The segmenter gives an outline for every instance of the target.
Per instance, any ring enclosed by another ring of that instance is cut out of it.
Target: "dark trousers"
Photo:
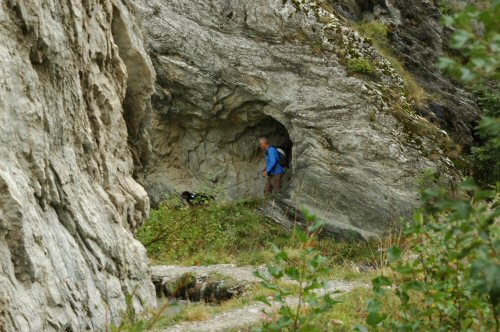
[[[276,174],[274,175],[269,175],[266,177],[266,181],[264,191],[265,196],[269,196],[280,191],[281,186],[281,182],[283,174]]]

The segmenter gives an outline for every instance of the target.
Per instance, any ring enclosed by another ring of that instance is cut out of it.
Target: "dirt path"
[[[268,308],[265,304],[256,302],[241,308],[236,309],[219,314],[207,320],[194,322],[185,322],[163,329],[157,331],[159,332],[198,331],[222,331],[233,330],[252,326],[257,324],[267,317],[262,312],[262,310]],[[322,290],[322,294],[326,292],[331,293],[338,291],[341,293],[349,292],[356,287],[362,287],[366,285],[355,282],[339,281],[338,280],[329,282],[327,287]],[[297,302],[297,298],[286,298],[287,304],[294,306]],[[237,268],[235,272],[227,272],[242,276],[247,275]]]
[[[231,278],[238,281],[257,282],[260,280],[252,274],[258,269],[262,269],[265,270],[265,266],[261,268],[252,266],[246,266],[240,267],[233,264],[216,264],[218,265],[200,266],[167,266],[161,265],[155,266],[151,266],[151,273],[153,278],[160,278],[172,280],[176,280],[177,279],[186,273],[191,273],[195,275],[208,275],[213,273],[217,273]]]

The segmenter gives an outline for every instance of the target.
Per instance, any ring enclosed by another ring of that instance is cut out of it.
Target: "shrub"
[[[442,20],[443,24],[454,29],[453,33],[450,38],[450,47],[459,51],[462,57],[457,59],[443,57],[439,59],[438,66],[446,73],[460,80],[464,83],[474,88],[478,104],[483,112],[483,118],[476,129],[482,145],[472,148],[472,173],[482,185],[494,184],[500,180],[500,115],[498,81],[500,77],[500,35],[498,28],[500,21],[500,0],[481,1],[482,5],[477,7],[469,6],[452,16],[443,15]]]
[[[484,117],[477,130],[478,135],[480,139],[479,145],[472,148],[472,170],[473,176],[477,179],[478,183],[484,186],[489,185],[495,185],[495,183],[500,182],[500,138],[498,133],[500,133],[500,94],[497,89],[482,85],[475,88],[475,93],[478,104],[482,111]]]
[[[500,229],[499,224],[500,210],[499,191],[480,191],[470,178],[459,185],[459,192],[451,193],[442,188],[426,190],[424,197],[429,207],[423,212],[415,211],[413,222],[405,227],[405,234],[413,244],[411,250],[413,257],[405,260],[401,259],[401,249],[392,246],[387,253],[392,273],[383,274],[372,280],[375,297],[367,302],[368,315],[366,321],[370,326],[384,330],[403,331],[434,331],[499,330],[500,298],[500,260],[498,256],[500,249]],[[397,314],[384,311],[381,306],[382,299],[388,296],[397,296],[399,303]],[[366,330],[360,326],[357,330]]]
[[[370,75],[374,72],[372,66],[369,61],[363,58],[353,58],[348,60],[347,65],[348,69],[353,72],[363,74]]]
[[[454,59],[447,57],[443,57],[439,59],[438,66],[444,71],[466,83],[490,78],[497,80],[500,78],[500,34],[498,30],[500,23],[500,1],[493,0],[488,7],[482,9],[473,6],[469,6],[452,16],[444,15],[442,21],[444,25],[454,28],[454,32],[450,38],[450,47],[457,50],[463,55],[463,59]],[[481,29],[477,28],[481,25]]]

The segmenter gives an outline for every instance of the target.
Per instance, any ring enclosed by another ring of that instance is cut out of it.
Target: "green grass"
[[[157,264],[196,265],[205,265],[225,263],[233,263],[239,265],[260,265],[269,262],[273,256],[272,245],[284,248],[292,254],[297,250],[298,243],[291,232],[281,227],[262,215],[258,210],[259,201],[243,201],[235,203],[216,203],[205,207],[195,208],[178,208],[162,205],[156,210],[152,210],[150,217],[138,231],[137,237],[146,247],[150,258]],[[355,242],[341,241],[330,238],[322,238],[315,243],[317,247],[329,260],[331,266],[347,265],[352,262],[368,264],[373,260],[373,246],[363,242]]]

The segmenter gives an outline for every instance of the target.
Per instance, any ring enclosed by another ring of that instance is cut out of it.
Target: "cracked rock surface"
[[[149,278],[145,248],[133,238],[132,231],[141,224],[149,210],[149,200],[145,191],[132,177],[134,161],[128,139],[140,144],[147,141],[142,123],[148,112],[149,99],[153,90],[154,72],[142,42],[142,36],[133,13],[134,5],[127,0],[111,1],[6,0],[0,3],[0,331],[69,331],[104,330],[105,326],[119,319],[121,310],[125,309],[125,293],[135,293],[133,307],[139,312],[143,305],[155,305],[154,288]]]

